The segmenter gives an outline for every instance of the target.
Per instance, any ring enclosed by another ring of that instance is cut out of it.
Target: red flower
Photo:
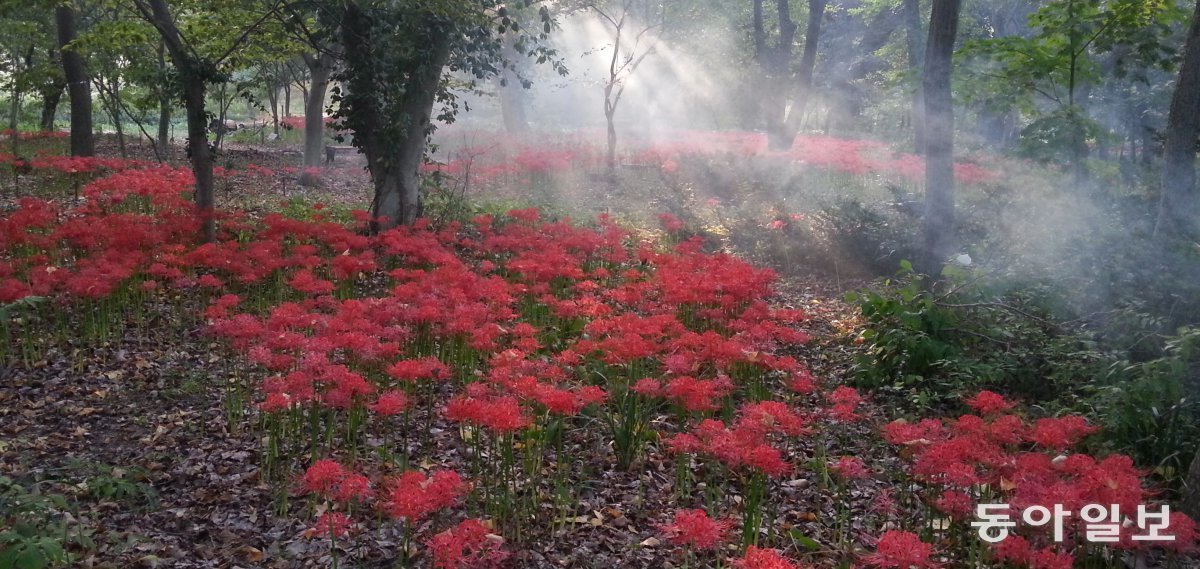
[[[407,471],[389,485],[382,508],[392,517],[404,519],[411,524],[421,520],[431,514],[452,504],[467,492],[468,486],[455,471],[441,470],[428,477],[418,471]]]
[[[705,511],[698,509],[693,510],[680,510],[675,513],[673,523],[660,525],[659,530],[666,534],[671,542],[680,545],[686,545],[700,550],[717,548],[727,540],[727,533],[732,526],[732,520],[715,520],[709,517]]]
[[[991,391],[983,390],[970,399],[966,401],[967,405],[978,412],[983,415],[991,415],[998,414],[1013,408],[1014,404],[1006,400],[1001,396]]]
[[[683,222],[673,215],[668,213],[660,213],[658,217],[663,228],[670,233],[680,232],[684,227]]]
[[[382,393],[374,403],[370,405],[370,410],[381,416],[390,416],[398,414],[404,411],[407,406],[407,397],[403,391],[395,390]]]
[[[302,481],[304,490],[308,492],[322,494],[326,493],[333,489],[336,485],[346,474],[346,470],[337,462],[329,459],[320,459],[308,468],[303,477]]]
[[[770,549],[764,549],[752,545],[747,547],[745,554],[742,558],[734,561],[734,565],[740,569],[800,569],[799,567],[780,555],[777,551]]]
[[[898,530],[891,530],[880,537],[876,545],[876,553],[864,557],[863,561],[870,566],[885,568],[909,569],[913,567],[924,568],[938,567],[939,564],[929,559],[933,552],[933,546],[924,542],[914,533]]]
[[[311,531],[314,536],[333,536],[342,537],[348,534],[352,523],[350,519],[340,512],[326,512],[319,517]]]
[[[499,549],[504,541],[498,536],[493,536],[484,524],[476,519],[468,519],[461,522],[456,527],[437,534],[426,543],[433,556],[433,568],[438,569],[470,569],[496,567],[509,555]]]
[[[973,515],[975,506],[974,501],[966,494],[960,491],[954,490],[946,490],[936,502],[937,509],[957,520],[961,520],[969,518]]]
[[[1060,418],[1048,418],[1040,419],[1036,422],[1030,437],[1032,441],[1042,446],[1057,450],[1066,449],[1076,444],[1086,436],[1096,432],[1098,428],[1087,424],[1083,417],[1071,415]]]
[[[857,457],[844,456],[839,458],[837,462],[831,465],[830,469],[834,471],[840,478],[847,481],[857,479],[861,479],[869,477],[869,473],[861,459]]]

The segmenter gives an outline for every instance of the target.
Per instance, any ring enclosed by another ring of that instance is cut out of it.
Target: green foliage
[[[333,89],[331,104],[340,129],[355,132],[353,143],[361,148],[398,148],[413,144],[407,131],[419,117],[420,100],[431,90],[442,107],[437,119],[451,123],[460,109],[450,81],[442,77],[442,70],[465,73],[471,83],[457,86],[473,91],[477,82],[497,76],[505,68],[515,69],[515,65],[503,57],[502,40],[507,33],[515,35],[515,50],[541,63],[552,63],[565,74],[552,49],[539,44],[547,38],[553,23],[548,10],[543,5],[537,15],[539,31],[529,33],[509,6],[495,0],[426,0],[396,4],[389,2],[338,3],[322,6],[317,17],[319,37],[332,39],[340,36],[354,39],[358,45],[344,47],[367,52],[348,59],[335,78],[341,84]],[[393,168],[399,152],[367,152],[373,161],[372,170]],[[527,10],[534,2],[526,0],[520,5]],[[435,80],[424,80],[431,72]],[[430,124],[425,135],[433,131]]]
[[[136,509],[149,509],[158,503],[158,492],[151,486],[137,479],[145,477],[145,472],[138,469],[126,469],[100,463],[84,461],[74,461],[68,468],[82,473],[86,478],[77,486],[86,497],[101,502],[117,502]]]
[[[39,569],[64,566],[72,560],[64,547],[72,543],[88,547],[92,545],[91,540],[81,533],[72,534],[71,518],[64,515],[70,509],[67,499],[59,494],[42,494],[35,489],[27,489],[10,478],[0,476],[0,569]]]
[[[1159,476],[1169,482],[1175,482],[1187,472],[1200,439],[1200,365],[1200,328],[1184,328],[1175,336],[1167,339],[1163,357],[1140,363],[1121,362],[1114,364],[1107,380],[1099,388],[1097,399],[1098,415],[1104,418],[1106,442],[1118,451],[1129,454],[1140,464],[1153,468]]]
[[[1047,319],[1046,299],[1035,289],[1015,293],[979,273],[951,264],[942,275],[946,280],[936,288],[928,285],[924,276],[913,273],[911,264],[905,261],[896,280],[884,280],[876,290],[847,294],[847,301],[858,305],[868,325],[861,335],[869,346],[857,365],[857,385],[897,394],[916,407],[944,408],[965,394],[986,388],[1018,397],[1028,402],[1062,407],[1077,399],[1103,359],[1086,338],[1073,334]]]

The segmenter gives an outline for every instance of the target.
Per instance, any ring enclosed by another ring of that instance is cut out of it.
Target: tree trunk
[[[202,231],[204,240],[208,242],[215,240],[214,209],[214,193],[213,156],[208,142],[207,123],[207,114],[205,108],[205,83],[201,77],[193,73],[184,72],[184,98],[188,127],[188,147],[195,179],[195,200],[203,225]]]
[[[279,111],[278,90],[272,79],[270,86],[269,84],[266,89],[271,111],[273,127],[273,132],[278,136],[279,130]]]
[[[285,82],[283,86],[284,96],[284,116],[291,116],[290,108],[291,98],[291,89],[290,84]],[[278,132],[278,128],[276,125],[276,133]]]
[[[305,55],[305,62],[309,69],[311,95],[305,101],[305,137],[304,165],[312,167],[321,165],[324,152],[324,114],[325,98],[331,71],[332,57],[327,54],[323,53],[315,57]]]
[[[157,138],[157,145],[160,155],[165,159],[169,159],[171,155],[170,138],[170,126],[172,114],[172,108],[170,96],[165,85],[167,68],[165,58],[165,46],[160,42],[157,49],[158,62],[160,75],[159,79],[160,83],[158,87],[159,115]]]
[[[55,121],[58,107],[65,85],[62,83],[55,83],[49,89],[42,92],[42,110],[39,125],[40,130],[45,131],[53,131],[55,127]]]
[[[798,132],[809,100],[812,93],[813,75],[821,27],[827,0],[808,0],[809,10],[805,41],[798,73],[794,99],[786,118],[782,130],[772,146],[777,149],[785,150],[791,147]]]
[[[355,131],[355,141],[366,156],[375,191],[371,211],[373,219],[372,230],[378,232],[400,225],[412,225],[417,219],[421,208],[419,170],[424,157],[431,125],[431,120],[443,70],[450,58],[451,44],[449,32],[432,23],[429,30],[436,35],[428,48],[429,58],[408,72],[400,105],[400,113],[406,117],[400,144],[382,144],[384,138],[371,131]],[[361,37],[362,28],[368,26],[363,15],[350,4],[342,26],[346,50],[353,53],[356,48],[370,42],[370,38]],[[373,109],[365,108],[360,111],[368,119],[378,113]],[[310,102],[318,98],[316,92],[310,94]]]
[[[922,71],[924,63],[924,56],[922,52],[920,4],[920,0],[903,0],[902,8],[906,31],[906,43],[908,59],[915,80],[911,97],[910,119],[913,129],[913,147],[916,154],[923,154],[925,145],[924,138],[924,105],[921,86]]]
[[[202,238],[207,242],[215,241],[214,206],[213,187],[214,183],[213,158],[208,142],[207,130],[208,124],[205,103],[206,78],[202,73],[203,65],[195,60],[182,38],[165,0],[148,0],[149,13],[142,13],[158,30],[179,74],[183,94],[188,130],[188,149],[195,181],[194,197],[202,226]],[[144,10],[144,5],[139,4],[139,10]]]
[[[779,145],[779,140],[786,137],[785,133],[787,118],[787,95],[791,88],[791,80],[790,67],[792,59],[792,49],[798,27],[791,17],[789,0],[776,0],[776,6],[779,34],[776,45],[767,49],[762,58],[765,81],[761,88],[765,127],[769,143],[773,149]]]
[[[121,103],[119,97],[119,86],[118,79],[114,78],[111,84],[106,87],[103,83],[105,80],[102,76],[96,79],[102,105],[105,109],[113,122],[118,141],[119,152],[122,158],[128,158],[124,135],[123,126],[121,122]]]
[[[1194,234],[1200,225],[1198,215],[1195,163],[1196,159],[1197,139],[1200,134],[1200,2],[1195,9],[1186,42],[1178,79],[1170,107],[1165,136],[1160,207],[1156,232],[1159,228],[1176,231],[1181,230]]]
[[[517,72],[513,69],[506,66],[502,71],[497,86],[500,102],[503,121],[507,132],[515,134],[527,133],[529,129],[525,88]],[[511,62],[520,60],[521,54],[517,53],[512,41],[505,39],[503,47],[503,57]]]
[[[1181,506],[1182,512],[1194,519],[1200,519],[1200,448],[1197,452],[1191,464],[1187,475],[1184,482],[1185,485],[1184,494],[1181,501]]]
[[[616,150],[617,142],[617,134],[615,126],[615,110],[606,99],[605,115],[606,119],[607,133],[606,140],[607,144],[606,153],[606,164],[610,171],[615,168],[617,164]]]
[[[20,157],[19,146],[20,135],[18,135],[19,123],[19,118],[21,110],[21,91],[15,79],[10,97],[10,103],[9,122],[8,129],[14,134],[10,137],[11,149],[11,153],[15,156]],[[16,171],[14,168],[14,176]]]
[[[923,84],[926,125],[926,205],[923,223],[923,258],[919,264],[919,270],[937,278],[942,263],[951,253],[955,213],[954,209],[953,112],[951,88],[952,57],[962,0],[933,0],[933,5],[927,44]]]
[[[58,40],[71,106],[71,122],[70,137],[71,155],[76,156],[93,156],[95,151],[92,127],[92,102],[89,81],[82,57],[74,49],[67,49],[67,45],[75,40],[77,35],[74,5],[59,4],[55,10]]]

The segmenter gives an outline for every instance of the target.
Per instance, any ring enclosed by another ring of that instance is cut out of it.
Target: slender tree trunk
[[[925,104],[926,132],[926,205],[923,223],[923,258],[919,270],[935,277],[939,275],[941,263],[951,254],[954,222],[954,173],[953,148],[954,122],[950,80],[952,68],[952,57],[962,0],[933,0],[925,63],[923,86]]]
[[[1195,9],[1185,46],[1183,57],[1169,112],[1164,147],[1164,159],[1158,228],[1186,231],[1193,234],[1200,226],[1195,167],[1198,135],[1200,137],[1200,2]]]
[[[312,82],[308,90],[313,91],[314,97],[305,97],[304,162],[305,167],[320,167],[322,159],[325,141],[324,103],[332,66],[332,58],[328,54],[320,53],[316,57],[305,55],[304,60],[309,69],[309,77]],[[306,186],[319,186],[321,178],[306,171],[301,174],[300,183]]]
[[[525,89],[517,72],[513,69],[505,67],[500,75],[497,85],[503,121],[507,132],[517,134],[526,133],[529,129]],[[511,41],[506,39],[503,48],[503,56],[510,61],[519,61],[520,57]]]
[[[311,94],[307,98],[305,102],[305,141],[304,166],[321,166],[324,150],[324,114],[325,98],[331,71],[332,57],[323,53],[315,57],[306,55],[305,62],[309,69],[310,85],[308,90]]]
[[[906,31],[906,44],[909,63],[913,75],[916,79],[911,97],[911,105],[910,118],[913,129],[913,144],[914,152],[919,155],[924,153],[924,105],[921,84],[922,71],[924,64],[924,55],[922,48],[920,5],[920,0],[903,0],[902,8]]]
[[[283,86],[284,98],[284,104],[283,106],[284,116],[291,116],[290,108],[291,98],[291,89],[290,84],[285,82]],[[276,123],[276,133],[278,133],[278,123]]]
[[[214,193],[213,156],[209,146],[207,128],[207,114],[205,110],[205,83],[197,76],[193,75],[191,79],[184,80],[184,98],[188,127],[188,146],[193,170],[196,180],[195,201],[203,222],[203,234],[205,241],[215,240],[215,228],[213,219],[214,209]]]
[[[67,49],[67,45],[76,39],[77,31],[74,5],[60,4],[55,10],[58,40],[71,106],[71,117],[70,142],[72,156],[93,156],[95,151],[92,121],[92,103],[90,85],[82,57],[74,49]]]
[[[606,140],[607,144],[606,153],[606,161],[607,167],[611,170],[615,168],[617,164],[616,148],[617,146],[617,132],[615,126],[615,108],[609,102],[606,96],[605,118],[606,116],[607,135]]]
[[[787,106],[787,94],[793,89],[791,71],[792,51],[798,26],[791,17],[789,0],[776,0],[776,8],[779,32],[777,43],[772,47],[768,48],[763,57],[765,81],[761,88],[765,127],[767,132],[768,142],[772,148],[780,147],[780,140],[786,138]]]
[[[61,99],[65,84],[60,83],[56,83],[48,89],[42,92],[42,110],[39,125],[40,130],[45,131],[52,131],[55,127],[55,122],[58,106]]]
[[[1181,503],[1182,512],[1194,519],[1200,519],[1200,448],[1198,448],[1195,456],[1191,464],[1184,482],[1185,484],[1184,494]]]
[[[278,136],[279,130],[279,106],[277,85],[272,84],[267,87],[267,94],[272,116],[273,132]]]
[[[170,134],[170,126],[172,115],[172,108],[171,99],[165,85],[167,69],[165,57],[165,47],[161,41],[157,48],[157,52],[159,72],[158,100],[159,104],[159,116],[157,136],[157,146],[163,159],[167,159],[171,157]]]
[[[159,32],[180,76],[188,129],[188,149],[195,179],[195,200],[198,214],[202,222],[202,238],[209,242],[215,240],[213,155],[208,144],[207,128],[208,124],[205,106],[206,80],[201,71],[202,67],[185,45],[165,0],[146,0],[151,12],[145,15]]]
[[[113,122],[118,141],[119,152],[122,158],[128,158],[122,122],[121,121],[121,102],[119,98],[119,86],[118,79],[114,78],[111,84],[104,86],[105,77],[98,77],[96,81],[102,105],[105,109]]]
[[[791,147],[797,134],[813,89],[813,75],[819,38],[827,0],[808,0],[809,10],[805,41],[795,87],[793,102],[784,122],[783,128],[772,146],[778,149],[787,149]]]
[[[14,134],[10,137],[11,149],[11,153],[15,156],[20,156],[19,147],[20,136],[18,135],[19,123],[19,118],[21,110],[21,91],[16,81],[13,81],[13,88],[10,97],[10,105],[8,129]]]

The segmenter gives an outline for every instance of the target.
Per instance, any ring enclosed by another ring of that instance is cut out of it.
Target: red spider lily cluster
[[[676,511],[672,523],[659,525],[659,529],[672,543],[685,546],[697,550],[716,549],[728,541],[727,535],[732,527],[734,522],[728,519],[718,520],[712,518],[702,509]]]
[[[1044,418],[1031,422],[1007,412],[1014,406],[997,394],[984,391],[966,402],[981,415],[964,415],[956,419],[927,419],[918,423],[894,422],[884,427],[884,437],[893,444],[904,446],[912,457],[912,473],[939,494],[933,501],[933,505],[953,520],[971,519],[979,503],[1006,504],[1017,513],[1034,505],[1076,513],[1089,504],[1116,507],[1130,515],[1155,497],[1142,481],[1144,473],[1137,470],[1129,457],[1114,454],[1102,459],[1071,451],[1082,439],[1099,430],[1078,416]],[[992,547],[995,556],[1018,565],[1033,568],[1071,566],[1076,553],[1087,546],[1084,523],[1077,516],[1068,519],[1063,540],[1053,539],[1052,527],[1019,527],[1020,536],[1011,536]],[[1125,549],[1154,546],[1181,552],[1195,551],[1197,540],[1194,521],[1175,511],[1164,534],[1175,538],[1167,542],[1132,541],[1133,532],[1127,532],[1111,547]]]
[[[509,555],[501,549],[503,541],[495,535],[478,519],[466,519],[457,526],[436,535],[427,542],[427,546],[432,553],[434,569],[482,569],[500,566]]]
[[[435,567],[490,567],[504,558],[490,524],[515,541],[541,501],[543,475],[571,483],[573,459],[561,431],[600,449],[641,444],[679,457],[684,479],[692,469],[718,479],[736,478],[745,500],[718,505],[743,514],[743,540],[758,540],[761,501],[774,499],[768,486],[814,462],[826,468],[825,456],[809,457],[800,440],[862,420],[863,394],[844,385],[825,392],[803,362],[785,354],[785,348],[808,341],[802,311],[770,305],[775,274],[725,254],[705,253],[694,239],[667,250],[601,217],[590,227],[543,218],[538,210],[517,210],[435,228],[424,222],[371,236],[344,224],[272,214],[253,222],[237,212],[221,212],[217,241],[198,244],[200,221],[187,197],[194,179],[186,170],[142,166],[117,168],[84,186],[82,203],[70,208],[30,198],[0,220],[0,304],[40,295],[67,309],[116,297],[139,299],[166,289],[193,292],[208,331],[244,356],[254,378],[259,410],[285,479],[328,506],[315,534],[339,537],[371,520],[357,513],[368,508],[416,533],[480,503],[488,522],[469,519],[451,530],[425,537]],[[1116,504],[1128,512],[1154,498],[1128,459],[1069,453],[1095,429],[1078,416],[1024,420],[1000,395],[984,392],[967,401],[979,415],[887,425],[883,435],[911,458],[911,475],[932,490],[928,500],[957,524],[966,524],[980,500],[1003,501],[1015,506],[1062,504],[1075,511],[1085,503]],[[1033,568],[1053,567],[1077,555],[1079,528],[1071,526],[1067,544],[1051,544],[1044,529],[1024,528],[992,550],[995,557]],[[682,510],[662,530],[676,546],[698,550],[719,547],[730,526],[699,510]],[[933,567],[934,550],[910,533],[885,532],[863,563],[880,567]],[[791,561],[755,543],[736,564],[748,568],[795,567]],[[860,458],[842,457],[827,467],[847,483],[875,474]],[[1186,552],[1196,541],[1192,521],[1176,513],[1169,529],[1177,539],[1164,547]],[[470,456],[452,470],[429,470],[450,461],[430,435],[433,425],[449,430],[456,456]],[[400,462],[399,474],[372,482],[375,460]],[[348,454],[363,469],[330,459]],[[533,510],[511,513],[524,500],[534,503]],[[751,149],[752,138],[744,137],[737,148]],[[879,498],[880,510],[896,503]]]
[[[31,140],[67,138],[70,132],[62,131],[22,131],[16,132],[11,129],[5,129],[0,132],[0,138],[11,139],[15,133],[19,140]]]
[[[767,138],[763,133],[730,131],[679,131],[650,140],[634,141],[624,160],[631,164],[655,166],[665,175],[673,175],[678,171],[680,160],[721,156],[736,157],[740,159],[763,158],[778,166],[796,164],[856,176],[877,174],[908,182],[921,183],[925,176],[924,160],[917,155],[891,151],[883,142],[815,135],[799,135],[790,148],[780,151],[768,149]],[[454,176],[470,175],[474,181],[484,184],[500,181],[529,180],[528,176],[542,176],[566,173],[604,164],[604,152],[592,142],[605,138],[602,134],[592,137],[586,131],[558,143],[548,143],[544,140],[523,142],[497,133],[473,133],[468,136],[476,139],[497,140],[492,144],[477,142],[460,149],[452,160],[424,166],[425,173],[440,172]],[[955,166],[956,179],[962,184],[978,184],[993,181],[998,174],[975,163],[960,163]]]

